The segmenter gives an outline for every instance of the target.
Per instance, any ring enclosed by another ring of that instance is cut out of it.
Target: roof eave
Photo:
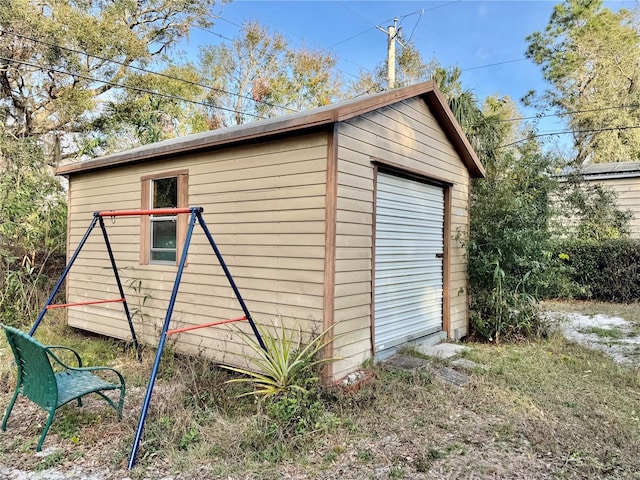
[[[307,113],[288,115],[265,122],[257,122],[240,127],[186,137],[180,141],[161,142],[91,160],[61,166],[56,169],[56,174],[68,176],[74,174],[85,173],[157,159],[166,158],[193,153],[216,147],[232,145],[285,134],[297,131],[318,128],[338,122],[344,121],[413,97],[423,97],[435,115],[472,177],[481,178],[485,176],[484,168],[449,108],[445,99],[432,80],[357,100],[312,110]]]

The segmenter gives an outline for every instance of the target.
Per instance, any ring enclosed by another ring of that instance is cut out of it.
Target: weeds
[[[282,456],[278,445],[287,440],[299,445],[306,436],[330,429],[338,423],[337,419],[326,411],[320,393],[320,368],[335,359],[318,357],[329,342],[328,335],[329,329],[311,338],[304,345],[300,329],[287,333],[282,323],[279,329],[273,325],[271,331],[258,325],[259,332],[267,349],[263,349],[259,342],[251,336],[241,333],[254,355],[245,357],[253,369],[244,369],[227,366],[222,367],[243,376],[227,381],[232,384],[247,384],[253,387],[251,391],[240,394],[240,396],[253,395],[257,397],[259,412],[265,414],[263,421],[259,423],[257,435],[266,443],[265,447],[276,447],[269,450],[277,457]]]
[[[590,334],[594,334],[600,337],[606,338],[617,339],[622,339],[627,335],[620,329],[615,327],[611,328],[605,328],[592,326],[587,328],[581,329],[581,333]]]
[[[273,395],[259,404],[253,395],[237,397],[254,389],[244,382],[227,383],[236,373],[218,368],[205,357],[167,356],[159,368],[169,370],[158,377],[136,468],[131,472],[124,471],[152,359],[144,357],[142,366],[131,353],[97,337],[80,335],[72,330],[50,324],[41,333],[50,340],[61,334],[72,346],[95,351],[121,365],[132,388],[127,397],[124,422],[102,421],[88,398],[80,416],[72,404],[55,420],[49,442],[62,450],[45,463],[61,470],[69,462],[112,468],[114,478],[159,478],[179,475],[183,478],[311,478],[414,478],[419,476],[454,478],[559,478],[575,480],[585,478],[637,479],[640,466],[635,446],[640,444],[640,371],[621,367],[602,355],[568,343],[556,335],[534,341],[500,345],[472,344],[468,358],[486,367],[472,372],[468,387],[454,389],[417,372],[410,372],[370,365],[377,380],[355,391],[311,385],[284,397]],[[33,456],[34,419],[40,418],[25,402],[15,406],[16,419],[7,433],[0,433],[0,450],[3,465],[29,469],[44,468],[45,459]],[[9,394],[2,390],[0,405],[6,405]]]

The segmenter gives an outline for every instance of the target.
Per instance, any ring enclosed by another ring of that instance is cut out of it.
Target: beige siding
[[[340,125],[339,133],[338,170],[337,235],[336,241],[335,330],[337,335],[333,355],[342,359],[334,366],[334,376],[339,378],[371,357],[372,350],[371,331],[372,309],[372,244],[374,205],[374,169],[371,157],[397,164],[440,180],[445,180],[453,184],[451,195],[451,236],[449,240],[451,272],[450,279],[450,336],[456,328],[466,333],[468,318],[466,295],[467,284],[465,251],[456,238],[456,234],[465,232],[468,226],[469,173],[426,104],[420,99],[411,99],[362,116]]]
[[[468,227],[469,173],[423,99],[415,97],[337,124],[337,184],[333,184],[333,163],[327,172],[327,158],[333,154],[327,133],[298,134],[289,138],[115,168],[99,172],[72,175],[70,185],[69,249],[71,253],[86,230],[94,211],[141,208],[141,177],[186,169],[189,173],[188,183],[189,205],[203,207],[205,219],[256,322],[266,324],[283,322],[288,326],[299,325],[305,334],[320,331],[333,310],[334,336],[333,356],[339,358],[332,375],[338,379],[371,357],[372,279],[375,173],[372,157],[395,164],[435,179],[452,183],[449,248],[450,336],[458,328],[463,335],[467,330],[466,263],[463,247],[454,239]],[[105,219],[136,328],[145,341],[155,346],[164,317],[177,269],[176,265],[140,265],[140,218]],[[242,312],[204,236],[197,224],[171,324],[171,328],[242,316]],[[118,297],[118,293],[100,232],[94,232],[70,274],[67,292],[70,302]],[[203,352],[222,362],[243,364],[240,354],[249,352],[233,327],[219,326],[177,335],[176,349],[187,352]],[[69,321],[72,326],[125,339],[130,336],[121,304],[102,304],[69,309]],[[332,199],[333,186],[337,194],[335,237],[325,235],[333,232],[333,211],[327,211],[327,194]],[[234,324],[249,332],[247,322]],[[334,279],[333,298],[329,290]]]
[[[630,233],[633,238],[640,238],[640,177],[614,178],[593,180],[586,177],[584,182],[591,182],[599,184],[614,192],[616,196],[616,204],[621,210],[630,212],[632,216],[629,222]],[[554,233],[560,236],[564,236],[578,227],[578,218],[571,216],[567,216],[561,207],[563,200],[562,195],[555,194],[551,197],[550,203],[555,206],[556,213]]]
[[[629,211],[633,214],[629,224],[632,237],[636,238],[640,238],[640,178],[636,177],[626,178],[613,179],[599,182],[615,192],[617,196],[617,204],[620,209],[624,211]]]
[[[322,328],[325,237],[325,210],[327,135],[319,133],[256,145],[223,150],[71,177],[70,188],[73,202],[70,208],[70,248],[74,250],[96,210],[140,209],[141,177],[179,169],[189,169],[189,205],[204,207],[204,217],[250,311],[257,322],[268,324],[283,321],[288,325],[298,324],[306,334]],[[140,220],[136,216],[105,220],[130,307],[135,314],[136,330],[153,346],[164,318],[177,266],[139,264]],[[197,224],[170,328],[242,316],[242,311],[201,229]],[[70,302],[119,297],[100,231],[95,230],[69,276],[68,296]],[[176,349],[190,352],[203,351],[220,361],[243,363],[235,354],[243,352],[243,344],[232,326],[220,326],[178,335]],[[68,315],[70,325],[100,333],[126,339],[130,336],[121,303],[71,308]],[[249,332],[247,323],[235,323]]]

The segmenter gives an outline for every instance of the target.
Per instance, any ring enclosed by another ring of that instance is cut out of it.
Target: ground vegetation
[[[9,477],[17,472],[39,472],[45,478],[107,479],[178,478],[268,479],[285,478],[330,479],[334,478],[453,479],[471,477],[480,479],[559,478],[574,480],[586,478],[635,479],[640,469],[637,453],[640,428],[637,406],[640,378],[637,363],[623,366],[605,354],[565,340],[558,332],[540,340],[502,344],[470,343],[464,358],[476,363],[465,372],[469,381],[462,387],[443,382],[431,369],[452,366],[444,360],[423,360],[417,352],[405,352],[426,364],[407,370],[384,364],[369,367],[376,379],[354,389],[319,388],[316,409],[303,415],[314,419],[297,432],[283,431],[274,416],[284,412],[259,410],[253,396],[238,396],[253,389],[241,383],[228,383],[231,374],[213,366],[206,358],[166,354],[161,365],[137,465],[132,472],[125,468],[154,355],[152,350],[143,352],[143,364],[137,363],[135,351],[117,340],[86,336],[50,319],[41,326],[37,335],[45,343],[66,343],[78,348],[88,363],[110,365],[122,371],[128,382],[123,422],[99,398],[86,398],[81,409],[72,404],[59,411],[45,443],[44,456],[36,456],[34,450],[41,428],[35,420],[47,414],[22,399],[16,404],[7,432],[0,433],[0,473]],[[11,393],[10,350],[0,338],[1,378],[0,401],[6,403]],[[586,306],[584,312],[626,314],[637,333],[637,304],[623,311],[607,312],[605,304]],[[552,304],[551,310],[575,312],[579,304]]]

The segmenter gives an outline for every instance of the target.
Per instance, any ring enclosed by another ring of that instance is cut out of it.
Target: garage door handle
[[[435,257],[441,259],[444,257],[444,254],[442,253],[437,253],[436,252]]]

